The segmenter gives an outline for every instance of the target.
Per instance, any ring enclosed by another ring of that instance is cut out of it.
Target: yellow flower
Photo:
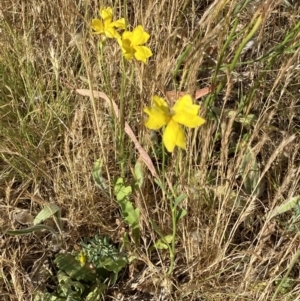
[[[174,149],[176,145],[177,146],[183,149],[186,149],[186,141],[184,132],[180,124],[181,124],[189,128],[194,128],[200,126],[206,121],[198,115],[199,110],[201,106],[193,104],[191,96],[187,94],[178,99],[173,107],[169,110],[167,103],[164,99],[154,95],[153,99],[154,105],[150,108],[145,108],[144,112],[149,115],[149,117],[145,124],[146,128],[153,130],[157,130],[166,125],[165,130],[163,134],[163,142],[167,150],[171,153]]]
[[[148,58],[152,56],[152,51],[147,47],[142,45],[148,41],[148,40],[150,36],[147,32],[144,31],[143,27],[139,25],[135,28],[134,28],[132,32],[128,31],[124,32],[121,39],[117,39],[122,49],[124,57],[128,60],[130,60],[134,57],[139,61],[146,63],[147,58]]]
[[[81,250],[76,257],[77,260],[79,261],[81,266],[84,266],[87,260],[87,257],[84,251],[82,250]]]
[[[92,22],[92,27],[95,32],[95,34],[99,34],[108,38],[114,38],[119,39],[120,37],[119,33],[116,31],[116,27],[118,29],[125,29],[125,19],[123,18],[116,21],[112,22],[113,12],[111,7],[106,7],[108,8],[101,9],[100,8],[99,13],[102,19],[93,19]]]

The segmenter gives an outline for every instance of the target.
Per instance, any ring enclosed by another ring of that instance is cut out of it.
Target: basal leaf
[[[58,268],[62,271],[63,271],[69,276],[73,279],[78,280],[83,280],[87,282],[94,282],[96,278],[96,274],[90,269],[85,266],[82,266],[78,260],[76,260],[74,256],[70,254],[65,253],[61,253],[56,255],[56,257],[54,261]]]
[[[83,284],[79,281],[74,280],[74,278],[72,278],[61,271],[58,271],[57,276],[59,284],[58,289],[57,291],[60,296],[64,296],[73,301],[82,300],[82,295],[87,291],[88,287],[88,286]],[[70,298],[72,295],[72,299]]]
[[[57,235],[57,232],[51,227],[45,225],[39,224],[41,225],[36,225],[25,229],[15,230],[10,230],[6,232],[7,234],[12,235],[23,235],[32,233],[36,231],[39,231],[46,230],[53,233],[53,234]]]
[[[41,210],[35,218],[33,224],[36,225],[41,223],[50,217],[54,215],[60,211],[60,207],[58,206],[54,203],[49,203]]]
[[[107,270],[115,273],[119,273],[125,266],[126,268],[127,262],[125,258],[114,259],[116,258],[106,257],[101,263],[103,267]]]
[[[102,300],[101,298],[105,292],[107,285],[103,283],[99,282],[87,296],[85,299],[85,301],[97,301]]]

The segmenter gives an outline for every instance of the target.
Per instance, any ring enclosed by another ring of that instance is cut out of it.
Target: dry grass
[[[166,275],[169,262],[168,253],[161,250],[150,254],[149,248],[158,238],[149,221],[154,219],[163,233],[168,234],[171,230],[170,210],[164,196],[149,173],[141,192],[135,196],[135,204],[141,209],[141,246],[133,250],[137,257],[130,269],[122,275],[117,287],[110,290],[104,300],[115,300],[117,292],[124,294],[124,300],[145,300],[150,291],[156,301],[163,288],[168,300],[300,300],[299,263],[293,263],[294,255],[300,250],[296,209],[270,219],[268,214],[277,206],[299,194],[299,66],[300,10],[293,1],[213,1],[175,0],[149,1],[127,0],[127,15],[130,25],[142,24],[151,35],[149,46],[154,54],[147,65],[134,64],[135,72],[125,91],[125,98],[128,102],[126,118],[144,148],[151,154],[160,173],[161,159],[153,156],[154,151],[149,132],[143,127],[142,109],[151,102],[152,94],[162,94],[175,88],[193,93],[198,89],[214,84],[219,86],[215,91],[202,99],[202,113],[207,119],[206,125],[189,134],[188,152],[177,151],[167,158],[163,177],[168,178],[177,191],[189,195],[183,205],[189,213],[179,224],[177,236],[175,269],[170,277]],[[106,93],[119,104],[120,98],[121,65],[118,50],[113,43],[108,43],[105,55],[106,66],[100,64],[96,37],[90,34],[90,22],[102,5],[113,5],[118,16],[123,15],[124,1],[36,1],[2,0],[0,4],[0,167],[0,223],[1,227],[0,282],[1,300],[30,300],[37,287],[30,277],[35,262],[45,256],[53,259],[52,237],[43,233],[17,237],[4,234],[7,229],[24,227],[15,217],[26,208],[34,217],[47,202],[54,202],[62,208],[66,237],[66,250],[73,250],[82,238],[100,233],[107,234],[117,244],[126,228],[123,223],[117,203],[94,185],[91,174],[94,162],[100,157],[105,163],[105,177],[111,184],[120,174],[120,161],[124,160],[128,182],[133,178],[132,169],[138,157],[131,142],[127,140],[124,158],[119,157],[116,140],[116,129],[108,107],[98,99],[93,102],[76,94],[71,88],[92,88]],[[242,173],[250,174],[254,162],[258,161],[260,197],[246,187],[240,170],[249,151],[253,157]],[[232,71],[230,67],[241,43],[249,32],[248,26],[262,13],[262,24],[241,55]],[[289,268],[289,284],[275,295],[279,283]],[[255,117],[249,126],[240,118],[249,118],[249,113]]]

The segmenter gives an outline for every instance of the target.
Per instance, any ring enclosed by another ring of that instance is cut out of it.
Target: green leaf
[[[256,157],[252,150],[249,148],[246,152],[240,166],[239,171],[243,179],[243,183],[245,190],[246,193],[255,195],[256,197],[260,197],[262,194],[264,190],[264,182],[262,181],[259,182],[260,177],[261,173],[260,174],[260,169],[257,162]]]
[[[23,235],[32,233],[36,231],[46,230],[56,235],[57,235],[57,232],[51,227],[44,225],[36,225],[25,229],[15,230],[10,230],[6,232],[7,234],[12,235]]]
[[[101,300],[101,298],[105,292],[105,291],[107,287],[105,284],[98,281],[98,282],[94,287],[92,291],[88,294],[85,300],[86,301],[97,301]]]
[[[108,188],[107,184],[105,183],[107,182],[102,176],[102,166],[103,164],[101,159],[98,159],[94,164],[92,172],[92,174],[95,184],[102,190],[106,192]]]
[[[117,201],[120,202],[124,200],[129,197],[132,192],[132,187],[130,186],[125,186],[123,178],[119,177],[121,178],[118,178],[114,187],[114,191],[116,196]]]
[[[167,194],[167,192],[164,186],[163,187],[163,183],[158,180],[159,179],[154,178],[154,181],[161,189],[163,191]]]
[[[176,198],[174,203],[174,207],[177,207],[179,204],[180,203],[188,196],[186,194],[182,194]]]
[[[228,111],[227,114],[228,118],[229,117],[235,116],[235,121],[239,122],[243,125],[247,127],[252,126],[257,120],[256,116],[253,114],[249,114],[245,116],[242,116],[242,114],[237,114],[237,112],[235,111]]]
[[[135,165],[134,172],[136,181],[136,185],[140,188],[142,187],[144,180],[144,171],[142,163],[140,160],[138,160]]]
[[[173,240],[173,235],[169,234],[170,235],[167,235],[159,239],[158,239],[154,245],[155,248],[158,249],[169,249],[169,244],[171,244]]]
[[[138,208],[135,209],[130,201],[127,201],[122,204],[126,205],[123,207],[123,213],[122,211],[125,220],[132,228],[136,228],[139,227],[139,217],[140,213]]]
[[[169,242],[172,241],[171,238],[173,239],[172,235],[163,235],[160,229],[154,220],[150,220],[152,226],[155,232],[159,235],[160,239],[156,240],[158,241],[149,249],[152,251],[156,245],[157,243],[158,249],[166,249],[166,247],[169,248],[168,245]]]
[[[187,211],[185,209],[181,208],[178,212],[176,218],[176,224],[177,224],[179,220],[183,218],[187,213]]]
[[[282,214],[286,212],[295,208],[299,203],[300,199],[300,195],[298,195],[296,196],[291,198],[286,202],[274,208],[270,213],[270,218],[272,218],[280,214]]]
[[[43,292],[37,291],[35,295],[34,296],[34,301],[66,301],[66,298],[64,297],[58,297],[52,294],[54,293],[51,293],[51,294],[48,292]]]
[[[43,208],[35,218],[33,224],[36,225],[41,223],[50,217],[54,215],[59,212],[60,212],[60,207],[58,206],[54,203],[49,203]]]
[[[107,270],[115,273],[119,273],[127,264],[127,260],[125,258],[121,258],[115,259],[117,258],[106,257],[101,263],[103,267]]]
[[[69,276],[64,273],[65,272],[59,271],[58,270],[57,276],[59,284],[58,291],[59,296],[64,296],[70,298],[72,295],[72,299],[69,300],[82,300],[82,295],[84,294],[88,287],[78,281],[76,281]]]
[[[94,282],[96,278],[96,275],[94,271],[90,269],[85,266],[82,266],[79,261],[75,259],[75,256],[65,253],[61,253],[56,255],[56,257],[54,261],[57,266],[60,270],[64,272],[73,279],[78,280],[82,280],[88,282]]]
[[[124,181],[124,179],[120,177],[117,180],[114,187],[114,191],[116,196],[116,198],[120,205],[122,210],[122,214],[125,221],[129,224],[132,229],[134,240],[137,244],[139,240],[139,216],[140,214],[139,209],[135,209],[133,205],[129,200],[129,196],[131,195],[132,191],[132,187],[130,186],[125,186]]]

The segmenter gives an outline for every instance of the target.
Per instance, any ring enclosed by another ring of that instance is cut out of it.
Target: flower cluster
[[[157,130],[166,125],[163,135],[163,142],[166,148],[169,152],[173,152],[175,145],[183,149],[186,149],[186,141],[184,131],[180,125],[183,125],[189,128],[193,128],[198,127],[204,124],[205,120],[198,115],[199,110],[201,106],[193,104],[191,95],[187,94],[179,98],[170,110],[167,103],[163,98],[156,96],[153,97],[153,106],[149,108],[148,107],[144,109],[144,112],[149,115],[149,117],[145,124],[146,128],[153,130]]]
[[[111,7],[106,7],[108,8],[100,9],[99,14],[102,19],[92,19],[92,27],[95,34],[101,35],[102,39],[113,38],[117,40],[122,50],[124,58],[131,61],[134,58],[139,61],[146,63],[148,58],[152,56],[151,50],[147,47],[143,46],[148,40],[150,36],[147,32],[146,33],[141,25],[140,25],[133,29],[133,31],[126,31],[125,28],[125,20],[126,19],[122,18],[116,21],[112,21],[113,17],[113,12]],[[124,30],[125,30],[121,35],[119,34],[118,30]]]
[[[109,8],[101,9],[99,12],[101,19],[93,19],[92,22],[92,27],[96,35],[97,34],[102,35],[103,38],[115,38],[119,40],[120,36],[116,29],[125,29],[125,19],[123,18],[116,21],[112,22],[113,14],[112,8],[108,7]]]
[[[193,104],[192,97],[187,94],[178,99],[173,107],[169,108],[167,103],[163,98],[156,96],[153,97],[153,106],[145,108],[144,111],[149,117],[145,124],[148,129],[157,130],[165,126],[163,137],[163,142],[166,148],[170,152],[172,152],[176,146],[186,150],[186,140],[184,131],[181,125],[191,128],[199,127],[206,121],[198,115],[200,106]],[[140,24],[131,31],[126,30],[125,18],[113,21],[113,11],[110,6],[99,11],[100,19],[92,19],[92,28],[95,34],[101,35],[102,40],[109,38],[116,39],[122,50],[123,55],[125,59],[130,60],[135,59],[144,63],[147,63],[147,59],[152,56],[152,52],[148,47],[143,45],[149,40],[150,36],[143,28]],[[122,34],[119,33],[123,30]]]

